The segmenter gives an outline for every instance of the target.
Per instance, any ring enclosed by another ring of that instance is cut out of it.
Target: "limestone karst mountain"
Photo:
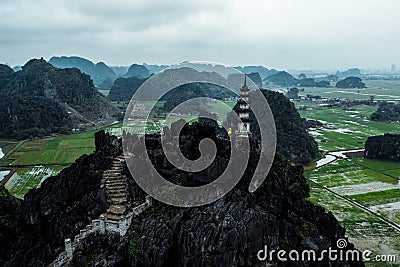
[[[66,56],[62,56],[60,57],[52,57],[49,61],[49,63],[58,68],[77,68],[83,72],[91,77],[95,85],[102,87],[103,84],[111,80],[112,82],[118,77],[111,67],[107,66],[104,62],[93,63],[93,62],[87,59],[75,56],[68,57]]]
[[[126,78],[134,77],[141,78],[147,78],[150,76],[150,72],[149,71],[145,66],[137,64],[132,64],[129,68],[127,72],[123,77]]]
[[[77,69],[57,69],[44,60],[33,59],[24,65],[20,72],[14,72],[6,66],[1,66],[0,99],[0,136],[4,137],[25,138],[31,135],[43,135],[55,132],[65,132],[70,131],[72,127],[76,127],[82,124],[95,123],[110,120],[116,111],[109,102],[94,86],[90,77],[82,73]]]
[[[138,88],[146,81],[146,78],[139,78],[135,76],[133,76],[129,78],[118,78],[114,83],[110,90],[108,97],[111,101],[129,101]]]
[[[1,187],[0,204],[0,218],[8,218],[0,221],[0,264],[7,266],[24,265],[46,266],[64,254],[72,236],[74,244],[73,251],[64,261],[65,266],[218,266],[262,266],[266,264],[257,258],[257,252],[267,246],[272,249],[294,249],[301,251],[310,249],[319,252],[329,247],[336,248],[336,239],[345,237],[345,231],[332,214],[308,201],[309,189],[300,167],[294,167],[277,156],[270,172],[263,185],[252,194],[247,191],[252,172],[258,160],[257,141],[251,140],[251,153],[247,169],[241,180],[232,191],[216,202],[196,208],[177,208],[153,200],[153,205],[134,216],[124,234],[113,230],[102,231],[100,227],[86,227],[97,219],[112,206],[106,187],[102,187],[102,181],[111,174],[105,172],[121,159],[122,152],[121,141],[100,131],[96,136],[96,151],[91,155],[83,155],[70,167],[64,170],[57,176],[48,178],[40,188],[31,190],[22,201],[17,201]],[[207,183],[214,179],[213,174],[218,174],[224,167],[229,159],[229,140],[215,136],[216,128],[198,123],[185,126],[180,136],[181,146],[188,158],[194,157],[198,151],[198,143],[205,137],[212,138],[219,151],[214,164],[202,172],[173,175],[177,171],[165,159],[158,135],[147,136],[148,148],[156,169],[170,180],[182,184],[193,185]],[[146,200],[146,195],[135,182],[122,161],[123,169],[117,172],[126,177],[127,210],[133,210]],[[322,260],[317,262],[310,261],[286,262],[293,266],[365,266],[359,262],[328,260],[326,253]],[[146,150],[135,150],[135,143],[140,141],[137,136],[129,136],[132,143],[134,157],[133,164],[140,168]],[[353,245],[349,243],[345,250],[354,249]],[[275,256],[273,263],[279,263]],[[171,131],[176,131],[173,124]]]

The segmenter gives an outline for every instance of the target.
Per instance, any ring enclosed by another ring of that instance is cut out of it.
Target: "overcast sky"
[[[203,1],[130,0],[97,1],[74,0],[0,0],[0,62],[16,65],[24,64],[28,59],[42,57],[48,59],[54,55],[79,55],[95,62],[102,61],[110,65],[129,65],[133,63],[144,63],[172,64],[188,60],[212,61],[232,65],[263,65],[270,68],[289,69],[345,69],[351,67],[390,69],[391,64],[400,65],[400,25],[399,20],[400,0],[249,0],[222,1],[218,0]]]

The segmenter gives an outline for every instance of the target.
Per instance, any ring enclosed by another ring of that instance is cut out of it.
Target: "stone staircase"
[[[114,219],[126,213],[127,209],[128,200],[127,183],[127,177],[122,174],[125,158],[122,154],[114,159],[111,169],[104,171],[103,174],[102,187],[104,188],[108,198],[108,202],[110,205],[107,211],[103,216],[107,218]]]
[[[150,196],[146,196],[145,202],[139,203],[133,208],[129,209],[131,203],[128,197],[128,184],[127,177],[121,173],[123,172],[125,157],[121,155],[113,159],[111,168],[103,172],[103,177],[101,187],[105,190],[109,207],[106,212],[102,214],[99,218],[94,220],[76,235],[73,240],[69,238],[65,239],[65,251],[61,252],[52,265],[56,267],[67,265],[70,261],[76,248],[80,246],[83,240],[91,233],[98,232],[102,234],[113,233],[117,233],[121,236],[124,236],[129,228],[133,217],[138,216],[145,210],[153,205],[152,200]]]

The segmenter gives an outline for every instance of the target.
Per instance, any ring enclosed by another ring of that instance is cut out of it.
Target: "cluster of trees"
[[[362,82],[361,78],[355,77],[348,77],[343,80],[337,82],[335,87],[338,88],[366,88],[365,84],[366,83]]]
[[[377,111],[374,112],[371,116],[371,120],[375,121],[392,122],[400,122],[400,104],[390,103],[386,102],[382,102],[378,107]]]
[[[265,84],[272,84],[287,87],[293,86],[310,87],[330,87],[330,82],[328,79],[319,81],[313,78],[307,78],[305,74],[301,74],[299,75],[299,79],[297,79],[290,74],[284,71],[281,71],[264,79]]]
[[[400,135],[396,134],[386,134],[379,136],[373,136],[368,138],[365,145],[365,156],[370,159],[374,159],[393,160],[400,161]]]
[[[289,99],[299,99],[299,89],[295,87],[293,87],[289,89],[286,95]]]

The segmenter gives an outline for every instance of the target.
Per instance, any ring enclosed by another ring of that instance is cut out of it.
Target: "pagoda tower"
[[[247,79],[246,75],[245,74],[244,80],[244,84],[241,88],[241,90],[240,97],[238,101],[239,107],[238,113],[239,117],[238,122],[238,127],[236,132],[236,136],[239,137],[245,137],[247,138],[251,136],[250,127],[250,112],[251,112],[249,104],[250,102],[250,91],[246,83]]]

